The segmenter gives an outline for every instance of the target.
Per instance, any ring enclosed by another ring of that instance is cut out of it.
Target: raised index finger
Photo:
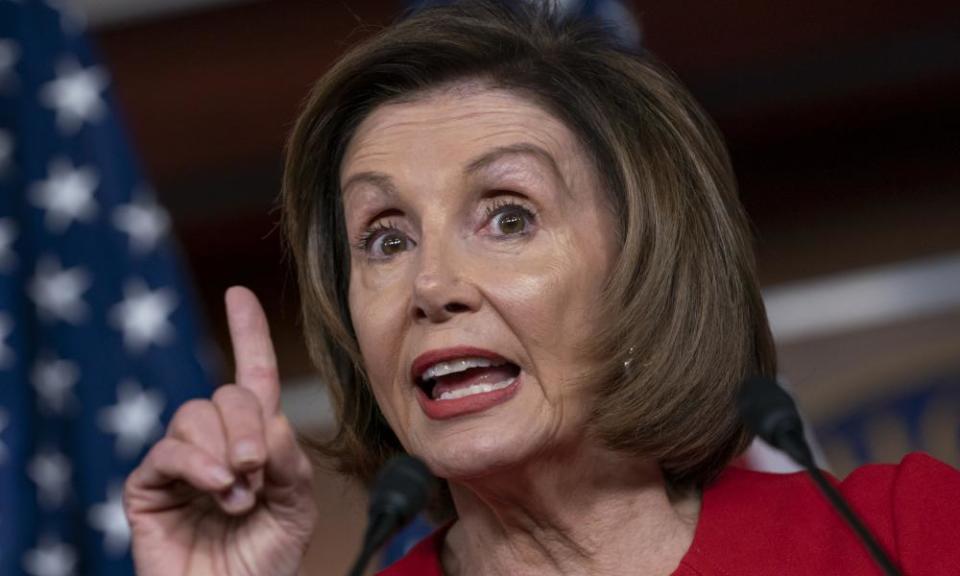
[[[235,286],[228,289],[225,296],[229,329],[234,353],[236,368],[236,383],[254,393],[261,403],[265,417],[274,414],[279,410],[280,386],[275,353],[265,314],[257,298],[248,288]]]

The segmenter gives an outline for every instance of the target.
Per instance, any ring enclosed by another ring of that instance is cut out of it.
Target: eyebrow
[[[398,194],[397,189],[391,177],[383,172],[371,171],[363,171],[350,176],[341,186],[341,194],[345,194],[353,185],[360,183],[367,183],[377,187],[390,196],[394,197]]]
[[[548,166],[555,176],[562,182],[566,184],[558,165],[553,156],[543,148],[531,143],[523,142],[514,144],[497,147],[483,154],[469,162],[466,166],[465,172],[472,174],[488,168],[505,156],[518,155],[532,156]]]
[[[532,156],[546,164],[556,178],[567,188],[567,184],[554,157],[543,148],[534,144],[525,142],[497,147],[484,153],[467,163],[464,171],[468,174],[473,174],[485,170],[506,156],[517,155]],[[394,196],[398,194],[397,188],[392,179],[388,174],[376,171],[365,171],[351,175],[341,186],[341,193],[344,193],[356,184],[367,183],[377,187],[390,196]]]

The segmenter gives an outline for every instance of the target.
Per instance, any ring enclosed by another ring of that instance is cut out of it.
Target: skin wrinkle
[[[466,173],[476,173],[496,166],[497,161],[506,156],[513,155],[528,155],[533,156],[549,166],[554,176],[565,185],[562,173],[556,163],[555,159],[549,153],[538,146],[526,143],[520,143],[512,145],[498,147],[482,155],[478,158],[469,162],[465,170]]]
[[[624,565],[634,566],[639,574],[671,573],[674,567],[664,567],[659,570],[644,570],[641,564],[625,561],[623,556],[601,554],[611,536],[627,534],[630,545],[646,554],[670,556],[669,548],[660,544],[665,540],[683,540],[687,532],[694,528],[698,514],[698,502],[691,500],[675,503],[676,524],[662,523],[659,533],[649,534],[648,538],[633,538],[628,523],[623,520],[624,510],[641,511],[650,508],[651,494],[635,494],[629,484],[614,487],[616,497],[609,502],[614,507],[600,511],[589,508],[590,498],[582,498],[588,505],[581,509],[580,497],[609,492],[611,487],[601,477],[592,482],[586,474],[570,479],[570,483],[556,487],[556,492],[538,500],[539,491],[529,491],[523,506],[514,501],[497,498],[498,490],[491,488],[483,503],[496,514],[498,526],[521,526],[520,531],[500,531],[493,537],[478,531],[452,529],[447,541],[465,539],[473,542],[473,548],[484,552],[467,560],[454,558],[455,552],[446,551],[445,565],[469,565],[471,570],[463,572],[450,571],[449,574],[534,574],[529,570],[488,568],[488,560],[499,552],[510,557],[520,565],[539,566],[545,562],[553,566],[555,572],[545,571],[541,573],[584,574],[622,574]],[[621,471],[626,468],[634,471],[635,477],[641,478],[650,474],[635,462],[619,461]],[[556,508],[548,502],[559,497],[566,504],[563,519],[549,513],[539,514]],[[580,462],[572,470],[592,471],[597,467],[595,462]],[[658,494],[651,500],[665,506],[666,495]],[[593,560],[598,557],[607,558],[607,562],[599,565]],[[464,508],[463,502],[457,500],[458,509]]]
[[[474,174],[481,188],[490,188],[482,184],[486,181],[496,181],[502,189],[518,188],[522,190],[543,186],[545,182],[553,183],[559,181],[566,200],[573,200],[572,195],[557,166],[548,153],[528,152],[528,148],[536,146],[526,143],[519,143],[514,145],[499,148],[469,163],[465,170],[466,174]],[[376,207],[378,195],[387,203],[402,204],[402,198],[398,195],[396,186],[390,176],[381,172],[365,171],[350,176],[344,187],[344,196],[363,206],[367,204]],[[369,207],[365,209],[357,207],[349,211],[354,216],[354,220],[363,224],[354,223],[353,228],[365,228],[376,214],[374,208]],[[554,179],[545,178],[540,172],[539,166],[532,163],[526,156],[541,158],[550,164]],[[359,195],[361,199],[353,200]]]
[[[510,112],[508,103],[502,102],[485,110],[454,113],[439,121],[432,118],[420,118],[408,120],[395,119],[387,119],[380,128],[385,131],[389,130],[391,135],[385,137],[381,134],[375,142],[367,143],[361,153],[357,153],[356,143],[359,139],[356,135],[349,145],[345,156],[344,163],[349,159],[352,163],[363,163],[371,161],[375,164],[378,155],[384,154],[383,147],[389,148],[392,144],[391,139],[408,130],[416,131],[426,121],[435,122],[435,127],[441,129],[447,124],[469,123],[486,130],[486,133],[476,139],[500,138],[521,140],[525,138],[540,139],[536,143],[544,150],[563,150],[564,146],[559,143],[548,134],[537,132],[527,132],[511,126],[503,127],[497,123],[502,114]],[[452,96],[459,98],[469,94],[458,91],[439,90],[426,93],[421,98]],[[559,126],[559,122],[552,118],[546,116],[544,120],[550,125]],[[396,107],[404,104],[388,104],[384,107]],[[477,90],[481,89],[478,85]]]
[[[590,395],[580,384],[591,368],[579,352],[590,333],[598,298],[616,255],[614,224],[591,163],[571,132],[543,109],[512,93],[489,89],[454,97],[449,93],[432,94],[406,103],[381,105],[360,124],[341,165],[341,181],[350,183],[343,195],[348,234],[354,240],[378,213],[391,212],[388,221],[413,240],[406,250],[385,260],[372,260],[356,246],[351,250],[350,310],[373,393],[382,412],[406,450],[423,458],[435,473],[448,479],[460,518],[449,533],[442,560],[450,574],[467,565],[471,574],[615,574],[617,566],[634,565],[644,573],[670,573],[692,540],[699,500],[669,501],[657,463],[611,453],[586,433]],[[427,350],[465,344],[492,349],[520,366],[523,381],[512,399],[482,412],[443,421],[430,421],[420,408],[408,373],[413,357]],[[503,189],[525,196],[537,212],[530,234],[516,238],[491,237],[484,220],[488,194]],[[463,170],[479,157],[526,143],[537,144],[555,160],[555,170],[530,153],[503,155],[474,175]],[[391,191],[364,178],[351,183],[357,174],[373,171],[390,177]],[[446,303],[460,304],[461,312],[447,312]]]

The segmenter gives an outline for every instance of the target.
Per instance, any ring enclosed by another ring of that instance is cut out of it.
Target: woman
[[[390,574],[872,574],[870,558],[802,476],[775,477],[724,468],[749,442],[734,407],[739,382],[748,374],[775,375],[775,357],[754,270],[749,234],[724,147],[713,126],[681,87],[648,56],[619,49],[598,26],[560,20],[532,3],[471,2],[423,11],[352,50],[314,88],[290,140],[284,183],[284,211],[290,244],[298,264],[307,341],[322,376],[330,385],[341,425],[337,437],[319,448],[351,475],[366,482],[390,455],[404,450],[421,458],[446,485],[434,508],[445,526],[386,573]],[[235,287],[226,296],[237,365],[237,383],[179,409],[169,430],[127,482],[126,504],[134,535],[134,554],[139,574],[295,574],[315,518],[310,493],[310,466],[279,409],[276,366],[265,320],[253,294]],[[908,574],[932,573],[958,559],[950,534],[913,525],[960,518],[957,500],[936,506],[923,498],[925,483],[960,494],[957,472],[924,457],[912,457],[899,466],[866,469],[841,486]]]

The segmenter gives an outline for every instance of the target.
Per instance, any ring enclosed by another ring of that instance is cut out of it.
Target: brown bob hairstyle
[[[367,382],[348,307],[349,256],[338,175],[345,150],[358,125],[376,108],[390,102],[415,100],[429,91],[463,83],[477,84],[522,95],[565,123],[588,154],[617,219],[618,253],[588,342],[596,367],[590,382],[594,401],[588,433],[612,449],[656,460],[672,490],[701,487],[748,445],[749,437],[738,417],[735,402],[741,380],[749,374],[775,375],[775,353],[755,273],[751,236],[723,141],[709,119],[667,70],[646,53],[619,46],[613,33],[599,23],[560,17],[546,2],[476,0],[423,9],[351,49],[314,86],[289,140],[283,185],[283,211],[286,234],[297,265],[307,345],[334,402],[339,428],[334,438],[316,444],[323,454],[333,457],[342,471],[368,482],[386,458],[403,449],[378,409]]]

